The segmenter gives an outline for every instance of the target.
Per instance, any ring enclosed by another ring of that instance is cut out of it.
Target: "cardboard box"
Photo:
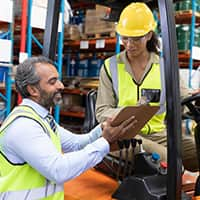
[[[81,35],[79,29],[77,25],[67,24],[66,26],[65,24],[65,29],[64,34],[65,32],[64,36],[65,34],[65,39],[70,40],[80,40]]]
[[[85,32],[83,33],[88,34],[104,33],[111,32],[115,32],[115,24],[114,22],[110,22],[103,20],[103,19],[105,15],[106,14],[105,9],[89,9],[86,11],[85,24]]]

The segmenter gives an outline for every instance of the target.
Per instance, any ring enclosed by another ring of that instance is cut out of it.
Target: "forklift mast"
[[[174,13],[173,4],[171,0],[158,0],[158,4],[160,16],[161,29],[162,39],[163,61],[165,80],[166,95],[167,131],[167,143],[168,151],[167,149],[168,161],[168,165],[167,188],[167,199],[174,200],[181,200],[181,184],[182,186],[181,177],[182,168],[181,151],[181,114],[179,82],[179,77],[178,54],[176,37],[175,20]]]

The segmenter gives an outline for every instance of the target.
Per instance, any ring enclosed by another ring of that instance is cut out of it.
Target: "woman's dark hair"
[[[151,38],[147,43],[147,49],[149,52],[153,52],[157,54],[158,56],[160,54],[160,50],[159,52],[160,48],[160,43],[156,34],[154,33],[156,32],[152,32],[152,37]]]

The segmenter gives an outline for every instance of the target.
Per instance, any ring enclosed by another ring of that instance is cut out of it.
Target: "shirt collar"
[[[119,55],[118,60],[119,63],[124,63],[126,66],[128,64],[129,66],[129,64],[126,54],[126,50],[122,51]],[[159,62],[159,56],[156,54],[152,52],[150,54],[150,59],[148,64],[151,66],[151,65],[156,63],[157,65]]]
[[[121,64],[120,63],[126,64],[125,65],[125,70],[135,79],[129,62],[126,55],[126,50],[122,51],[119,55],[117,59],[117,63]],[[146,73],[148,73],[149,70],[153,64],[158,64],[159,62],[159,56],[153,52],[152,53],[151,51],[150,56],[149,62],[148,62],[144,73],[143,76],[144,77]],[[144,78],[140,79],[143,80],[143,79]],[[137,82],[140,83],[140,82],[141,81]]]
[[[32,100],[27,98],[25,98],[20,105],[25,105],[30,107],[34,109],[37,114],[38,114],[43,118],[45,118],[47,115],[49,111],[45,108],[39,104]]]

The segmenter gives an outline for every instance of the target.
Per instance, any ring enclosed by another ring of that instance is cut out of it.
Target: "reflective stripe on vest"
[[[62,192],[64,190],[63,185],[53,184],[49,184],[44,187],[38,188],[37,188],[29,190],[14,191],[2,192],[0,194],[0,199],[5,200],[16,200],[14,199],[23,200],[33,200],[45,198],[55,194],[55,193]]]
[[[116,56],[112,56],[110,59],[109,66],[111,77],[113,84],[113,88],[115,92],[118,101],[119,98],[118,83],[118,68],[116,67],[117,65],[117,58]],[[161,114],[165,112],[166,110],[165,102],[166,102],[165,84],[164,68],[163,61],[163,60],[161,57],[160,62],[160,66],[161,82],[161,89],[160,104],[160,108],[157,114]]]
[[[118,86],[118,68],[115,66],[117,66],[117,62],[116,58],[117,60],[116,56],[112,56],[110,59],[110,66],[109,64],[110,68],[111,77],[113,84],[113,88],[115,92],[117,100],[117,103],[119,99]]]

